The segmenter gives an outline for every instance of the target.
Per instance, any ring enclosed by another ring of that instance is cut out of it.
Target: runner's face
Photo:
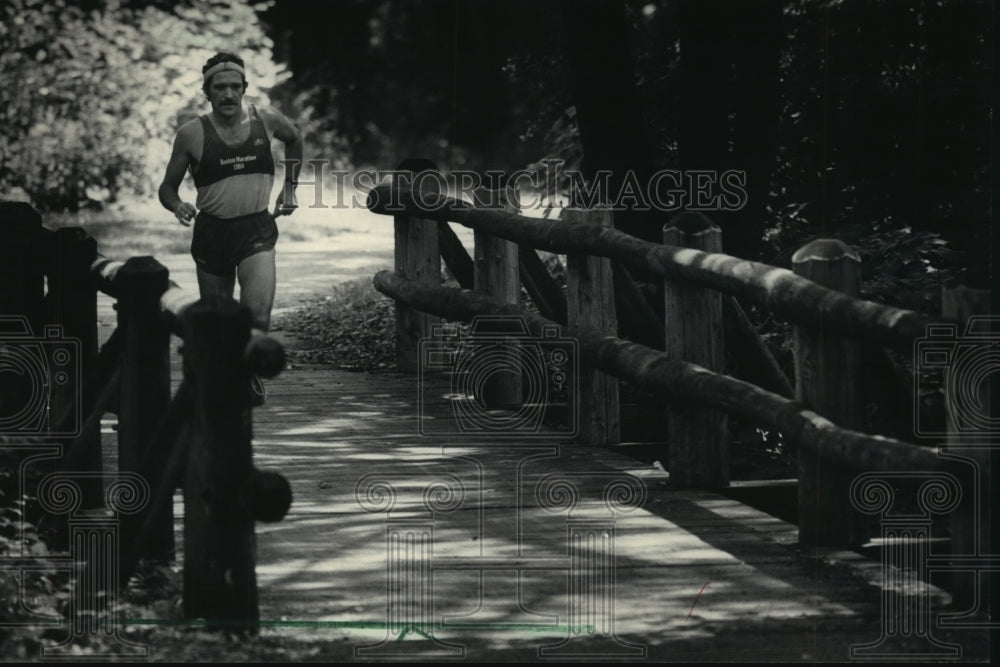
[[[242,75],[238,72],[232,71],[223,71],[213,75],[209,87],[209,98],[214,112],[225,117],[232,117],[240,113],[242,96],[244,92],[244,84]]]

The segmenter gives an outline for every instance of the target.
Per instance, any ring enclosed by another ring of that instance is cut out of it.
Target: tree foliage
[[[39,209],[76,209],[85,205],[111,201],[124,193],[147,194],[155,190],[169,154],[172,137],[179,124],[204,106],[199,68],[213,52],[224,49],[237,51],[246,59],[251,87],[247,94],[265,100],[261,89],[277,84],[281,72],[271,59],[271,40],[264,35],[253,6],[235,1],[194,0],[164,7],[111,0],[11,0],[0,7],[0,105],[5,116],[0,129],[0,192],[21,188]]]
[[[983,284],[989,262],[992,207],[990,203],[990,3],[978,0],[901,2],[886,0],[784,0],[780,11],[775,148],[776,156],[769,180],[756,188],[766,188],[761,259],[786,266],[794,249],[813,237],[834,236],[892,254],[887,239],[912,233],[920,237],[925,270],[928,284],[948,278]],[[716,124],[718,133],[730,142],[721,166],[738,169],[739,99],[711,92],[728,82],[706,77],[699,92],[682,87],[680,63],[685,56],[685,37],[677,0],[625,0],[632,27],[629,40],[648,136],[656,147],[658,168],[702,168],[682,156],[686,136],[677,123],[693,96],[710,94],[731,105]],[[537,119],[550,127],[545,155],[578,161],[578,128],[570,116],[559,114],[575,100],[538,95]],[[559,59],[542,50],[523,52],[513,73],[528,72],[543,79],[535,87],[560,92],[568,72]],[[736,41],[722,20],[715,22],[716,56],[727,52],[728,67],[739,76],[740,52],[731,50]],[[713,3],[719,13],[748,4],[734,0]],[[752,82],[742,95],[763,95],[768,92]],[[903,292],[885,289],[888,300]]]
[[[333,166],[368,165],[391,167],[408,156],[429,157],[444,167],[511,170],[529,165],[541,169],[541,158],[562,158],[567,169],[580,167],[583,155],[568,68],[565,31],[556,4],[522,0],[467,2],[448,0],[346,0],[309,4],[288,0],[254,4],[239,1],[11,0],[0,7],[0,177],[0,193],[20,186],[42,208],[72,208],[132,192],[149,193],[159,180],[177,124],[204,108],[198,68],[219,47],[240,51],[250,65],[251,100],[273,99],[304,129],[310,157],[327,158]],[[754,187],[765,200],[761,259],[783,263],[789,248],[818,235],[833,236],[846,225],[862,225],[881,233],[906,229],[931,232],[974,264],[986,265],[989,229],[989,108],[990,62],[989,3],[983,0],[894,2],[890,0],[785,0],[780,3],[776,129],[770,141],[776,154],[769,181]],[[681,86],[684,40],[680,0],[622,0],[630,26],[626,41],[641,112],[656,168],[701,168],[683,161],[682,111],[695,94]],[[725,20],[714,37],[738,78],[740,55]],[[719,116],[719,136],[747,136],[736,106]],[[734,148],[719,159],[741,169]],[[746,3],[715,1],[721,13]],[[704,81],[706,90],[726,83]]]
[[[905,230],[937,232],[967,258],[969,267],[986,268],[990,222],[989,152],[990,138],[990,3],[978,1],[946,2],[939,0],[903,3],[874,0],[855,2],[798,0],[786,3],[785,14],[789,38],[782,56],[782,127],[772,203],[772,242],[781,246],[803,235],[832,235],[846,225],[861,225],[873,231]],[[964,279],[977,281],[968,270]]]
[[[303,12],[300,1],[278,0],[263,16],[275,41],[275,56],[289,67],[294,77],[273,94],[305,117],[304,132],[333,162],[346,151],[352,164],[394,167],[406,157],[426,157],[446,168],[513,169],[536,157],[541,145],[529,127],[539,107],[535,96],[560,85],[546,74],[537,78],[528,70],[525,85],[511,85],[504,68],[535,65],[519,56],[537,54],[540,44],[547,54],[559,51],[553,40],[552,8],[535,0],[509,0],[481,2],[446,0],[344,0],[309,5],[315,11]],[[544,134],[545,128],[536,125],[534,129]]]

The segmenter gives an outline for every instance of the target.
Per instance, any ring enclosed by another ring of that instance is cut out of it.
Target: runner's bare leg
[[[238,265],[237,273],[241,290],[240,302],[249,308],[253,316],[253,326],[266,332],[269,330],[270,318],[275,292],[276,279],[275,260],[275,249],[257,253],[245,259]]]
[[[201,298],[208,299],[213,297],[218,298],[225,298],[232,299],[233,297],[235,282],[235,276],[223,277],[208,272],[197,266],[197,276],[200,294]]]

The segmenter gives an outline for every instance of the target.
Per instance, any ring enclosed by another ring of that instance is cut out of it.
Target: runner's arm
[[[190,136],[185,125],[178,132],[175,138],[172,151],[163,180],[158,191],[159,200],[164,207],[174,213],[180,223],[189,226],[191,218],[197,213],[194,206],[181,200],[179,196],[179,189],[190,162],[190,153],[188,148]]]
[[[285,170],[284,185],[279,193],[276,210],[276,214],[287,214],[296,208],[295,190],[299,171],[303,160],[303,143],[301,133],[295,124],[279,111],[271,107],[265,107],[260,110],[271,129],[273,136],[283,142],[285,147]]]

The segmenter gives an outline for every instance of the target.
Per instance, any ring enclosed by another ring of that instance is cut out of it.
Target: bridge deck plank
[[[668,491],[662,471],[606,449],[556,445],[552,440],[519,445],[420,436],[416,426],[416,377],[391,373],[369,374],[317,368],[288,370],[268,383],[269,401],[254,412],[254,454],[257,467],[279,471],[290,480],[295,498],[289,515],[279,523],[257,525],[260,612],[266,622],[282,621],[280,628],[265,625],[264,634],[309,644],[327,659],[358,660],[353,648],[386,638],[387,514],[362,510],[355,489],[366,474],[393,476],[399,490],[390,520],[429,523],[420,492],[429,482],[458,482],[465,496],[456,509],[433,516],[433,589],[427,591],[436,625],[429,634],[464,647],[469,660],[536,660],[541,646],[558,642],[570,622],[565,569],[498,570],[497,560],[567,563],[569,520],[598,522],[614,531],[614,628],[623,643],[645,645],[648,657],[673,661],[847,661],[851,645],[877,640],[881,626],[878,564],[869,564],[868,582],[852,567],[807,561],[795,547],[795,528],[747,506],[712,493]],[[601,499],[602,475],[632,473],[645,483],[646,500],[640,509],[611,516]],[[579,502],[572,516],[540,507],[535,491],[541,478],[552,473],[570,474],[579,487]],[[982,659],[987,651],[982,633],[935,630],[936,637],[962,642],[964,660]],[[623,650],[621,645],[603,646],[587,638],[579,640],[583,653]],[[175,497],[176,529],[181,540],[183,508],[179,492]],[[493,569],[469,570],[468,562],[487,557]],[[422,643],[387,643],[397,651],[421,650]],[[441,377],[428,383],[431,392],[446,392],[447,383]],[[896,641],[903,651],[913,651],[919,641]],[[464,568],[448,568],[448,559],[461,559]]]

